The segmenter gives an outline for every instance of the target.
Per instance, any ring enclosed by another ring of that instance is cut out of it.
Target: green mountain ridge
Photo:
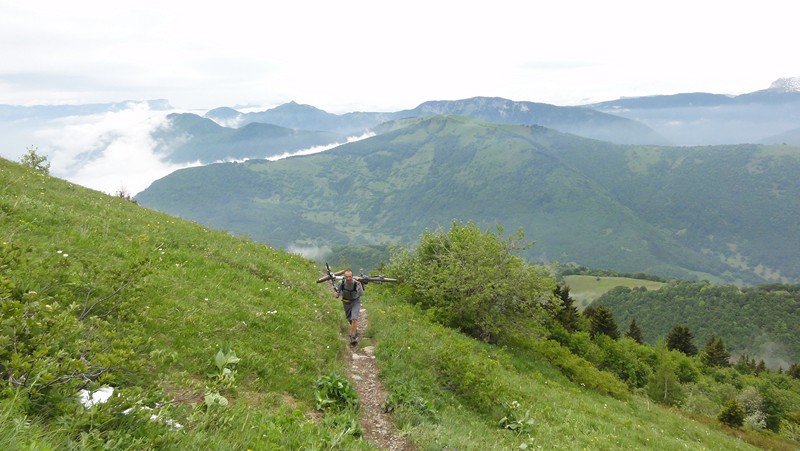
[[[521,227],[537,243],[524,255],[535,261],[555,261],[629,272],[644,272],[664,276],[750,283],[797,280],[800,276],[798,259],[784,243],[800,235],[791,219],[800,209],[795,194],[800,195],[799,183],[788,176],[797,168],[799,151],[755,146],[686,148],[616,145],[566,134],[536,126],[501,125],[459,116],[437,116],[390,122],[376,128],[376,137],[344,145],[320,154],[272,162],[256,161],[181,170],[153,183],[136,198],[144,205],[285,248],[292,246],[320,247],[341,244],[410,244],[422,230],[448,225],[452,220],[473,220],[484,227],[502,226],[512,231]],[[747,188],[753,190],[727,200],[724,193]],[[774,186],[764,181],[776,176]]]

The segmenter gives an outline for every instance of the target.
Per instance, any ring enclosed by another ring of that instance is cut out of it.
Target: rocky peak
[[[781,78],[775,81],[770,85],[769,89],[770,91],[791,92],[800,92],[800,77],[791,77],[789,78]]]

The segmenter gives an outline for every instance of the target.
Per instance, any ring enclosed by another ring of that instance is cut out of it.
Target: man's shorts
[[[348,302],[343,302],[344,309],[348,322],[358,319],[361,305],[360,298],[356,300],[352,300]]]

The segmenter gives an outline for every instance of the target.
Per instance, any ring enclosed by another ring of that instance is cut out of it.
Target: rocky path
[[[399,436],[388,414],[383,411],[383,405],[386,399],[387,393],[378,377],[378,370],[375,362],[374,347],[366,338],[358,345],[349,347],[347,360],[348,376],[358,393],[361,405],[359,419],[366,439],[382,450],[392,450],[403,451],[416,449]],[[359,336],[363,337],[369,323],[366,309],[361,308],[359,322]]]

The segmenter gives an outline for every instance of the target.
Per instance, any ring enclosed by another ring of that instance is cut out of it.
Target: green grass
[[[120,375],[127,385],[161,393],[162,401],[176,401],[169,406],[170,414],[193,434],[166,432],[174,435],[168,442],[175,444],[209,443],[219,449],[246,449],[270,439],[268,433],[279,422],[280,435],[306,436],[321,445],[338,437],[338,426],[309,420],[314,416],[314,387],[318,376],[344,371],[341,356],[347,347],[341,336],[342,316],[338,303],[315,282],[320,269],[310,260],[138,206],[130,202],[86,189],[0,159],[0,234],[3,246],[20,250],[23,261],[3,271],[19,290],[56,295],[64,291],[75,291],[77,302],[105,299],[99,307],[124,309],[127,318],[116,318],[114,326],[128,335],[139,335],[147,344],[141,350],[147,367]],[[207,374],[215,372],[214,357],[223,344],[234,350],[239,358],[235,386],[223,392],[235,406],[219,418],[199,414],[200,401],[211,383]],[[203,430],[208,424],[220,422],[226,426],[209,436]],[[345,443],[361,441],[344,437]]]
[[[576,307],[582,310],[606,292],[616,287],[621,286],[632,288],[639,287],[644,287],[650,290],[657,290],[665,284],[661,282],[621,277],[603,277],[584,275],[570,275],[564,277],[564,283],[570,287],[570,297],[576,301]]]
[[[122,396],[87,411],[74,400],[65,400],[54,418],[30,407],[25,395],[3,383],[0,393],[0,445],[5,449],[375,449],[360,437],[354,411],[316,412],[316,384],[322,377],[345,374],[345,326],[341,307],[324,284],[315,284],[320,268],[314,262],[245,239],[142,208],[138,205],[46,176],[0,159],[0,250],[17,252],[18,260],[13,266],[0,266],[0,279],[13,283],[13,294],[37,292],[40,299],[92,304],[110,323],[108,348],[131,353],[108,378]],[[754,449],[713,422],[695,421],[645,400],[639,394],[619,393],[620,382],[601,372],[564,376],[565,348],[527,336],[529,345],[496,347],[481,343],[429,321],[425,313],[397,298],[392,287],[370,285],[363,303],[371,315],[368,337],[374,340],[382,380],[396,401],[392,414],[402,434],[420,450],[461,449],[514,449],[523,446],[545,449]],[[154,407],[160,415],[184,425],[180,431],[149,419],[149,411],[122,416],[121,409],[132,405]],[[227,367],[234,370],[230,380],[224,380],[214,358],[221,348],[233,350],[240,361]],[[202,397],[217,392],[229,401],[228,407],[206,407]],[[586,362],[570,353],[572,369]],[[524,432],[517,433],[500,425],[518,425]]]
[[[720,427],[713,427],[690,420],[676,412],[637,396],[621,399],[600,394],[566,378],[546,360],[528,352],[511,348],[500,349],[478,343],[456,332],[431,323],[414,307],[398,303],[388,289],[372,292],[366,301],[374,337],[378,341],[377,356],[388,389],[411,391],[431,404],[436,413],[431,417],[411,408],[399,417],[403,433],[424,450],[447,449],[482,449],[491,450],[516,449],[523,444],[532,449],[710,449],[753,449],[750,445],[725,433]],[[502,403],[519,402],[518,415],[532,422],[529,431],[519,434],[497,426],[508,411]],[[458,362],[458,375],[448,369],[449,362]]]

